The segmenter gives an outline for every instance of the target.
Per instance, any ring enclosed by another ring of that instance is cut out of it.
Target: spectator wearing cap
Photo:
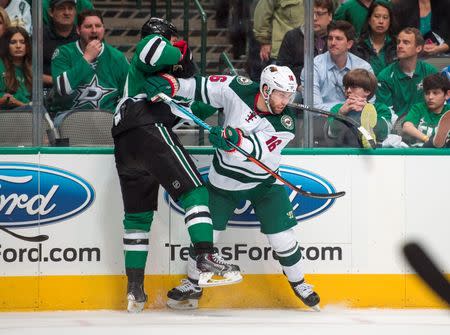
[[[17,26],[21,27],[25,29],[30,36],[32,32],[32,25],[31,8],[29,4],[24,0],[0,0],[0,7],[4,8],[8,15],[12,26]]]
[[[48,11],[49,16],[51,19],[48,25],[44,26],[43,37],[43,77],[44,87],[52,87],[51,64],[52,56],[57,47],[77,40],[78,36],[74,22],[75,22],[76,12],[76,0],[50,0],[50,7]]]
[[[90,10],[95,8],[90,0],[75,0],[74,3],[75,1],[76,14],[79,14],[83,11],[86,10]],[[43,7],[43,21],[45,25],[49,24],[51,20],[51,18],[49,14],[49,9],[51,5],[52,0],[44,0],[42,1]],[[75,17],[75,24],[77,24],[77,15]]]

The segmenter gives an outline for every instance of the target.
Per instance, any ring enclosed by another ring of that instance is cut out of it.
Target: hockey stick
[[[350,129],[366,139],[372,149],[376,149],[376,145],[375,141],[369,132],[361,125],[353,119],[342,115],[333,113],[320,109],[308,106],[303,104],[293,103],[289,103],[288,106],[296,109],[305,110],[310,112],[332,117],[341,122],[345,124]],[[371,109],[375,107],[369,103],[365,105],[364,109]]]
[[[251,155],[241,148],[230,141],[226,139],[227,143],[243,155],[250,161],[257,165],[265,171],[286,185],[294,191],[304,196],[312,198],[325,199],[332,199],[341,197],[345,195],[344,191],[333,193],[323,194],[325,193],[315,193],[303,190],[297,187],[288,181],[272,170],[263,163]],[[194,121],[198,125],[206,130],[210,131],[212,127],[208,124],[190,112],[182,106],[176,103],[173,99],[162,93],[157,95],[165,102],[172,105],[185,115]]]
[[[403,252],[408,262],[426,284],[440,297],[450,306],[450,284],[449,282],[426,253],[420,245],[414,242],[410,242],[403,246]]]
[[[9,230],[5,228],[0,226],[0,230],[1,230],[9,234],[14,237],[25,241],[32,242],[41,242],[46,241],[49,237],[50,236],[44,235],[31,236],[31,237],[20,235]]]

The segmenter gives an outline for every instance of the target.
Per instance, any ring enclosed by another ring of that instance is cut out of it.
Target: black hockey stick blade
[[[420,245],[414,242],[409,242],[403,246],[403,252],[408,262],[421,278],[434,292],[450,306],[450,284],[449,282],[431,259],[426,253]]]
[[[317,108],[311,107],[307,105],[295,103],[289,103],[288,106],[299,110],[303,110],[322,115],[332,117],[342,123],[347,127],[357,136],[360,145],[363,149],[364,147],[361,140],[362,137],[365,138],[372,149],[376,149],[376,145],[375,141],[368,131],[357,122],[354,119]],[[372,104],[366,104],[365,109],[374,108]]]
[[[30,237],[21,235],[13,232],[5,228],[0,226],[0,230],[1,230],[9,234],[14,237],[25,241],[32,242],[42,242],[48,240],[49,236],[47,235],[42,235],[32,236]]]

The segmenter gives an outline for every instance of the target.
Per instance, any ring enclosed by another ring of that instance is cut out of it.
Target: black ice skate
[[[181,280],[182,284],[170,290],[167,295],[168,299],[167,306],[173,309],[178,309],[185,310],[196,309],[198,306],[198,302],[202,295],[202,288],[198,287],[198,282],[188,278]]]
[[[143,283],[137,282],[129,282],[128,285],[127,294],[128,306],[127,308],[128,312],[134,313],[138,313],[142,311],[147,300],[147,296],[144,291],[143,287]]]
[[[297,297],[299,297],[304,304],[316,311],[320,311],[320,305],[319,307],[320,298],[318,294],[312,290],[313,286],[308,284],[303,280],[302,281],[293,283],[291,281],[290,284],[293,290]]]
[[[209,253],[204,253],[197,256],[197,268],[200,272],[198,284],[201,287],[206,287],[226,285],[234,284],[243,280],[241,275],[239,266],[232,264],[226,263],[221,256],[216,253],[213,254]],[[223,277],[218,279],[212,277],[217,276]]]

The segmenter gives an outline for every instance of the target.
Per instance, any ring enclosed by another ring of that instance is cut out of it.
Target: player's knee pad
[[[269,242],[272,248],[275,252],[281,265],[286,266],[290,266],[298,262],[301,258],[301,253],[299,244],[296,238],[295,233],[293,229],[289,229],[280,233],[270,234],[266,234]]]
[[[146,211],[148,212],[134,213],[125,213],[123,223],[125,231],[142,231],[149,232],[152,224],[154,213],[153,211]]]

